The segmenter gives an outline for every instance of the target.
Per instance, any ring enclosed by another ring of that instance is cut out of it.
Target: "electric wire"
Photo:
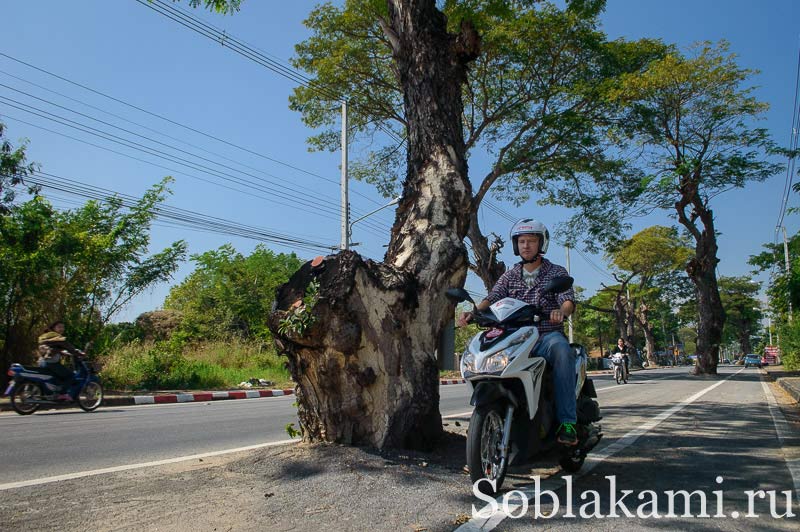
[[[792,121],[790,137],[790,150],[796,153],[798,148],[798,139],[800,135],[798,131],[800,127],[800,105],[797,104],[800,99],[800,46],[798,52],[798,56],[795,91],[792,112]],[[787,170],[784,189],[781,200],[778,221],[776,225],[774,243],[777,242],[777,234],[783,223],[789,200],[795,169],[795,162],[797,155],[790,157],[787,166]]]
[[[234,159],[225,156],[179,138],[167,134],[101,108],[30,81],[7,72],[0,69],[0,73],[27,84],[31,85],[47,92],[53,94],[113,117],[174,141],[205,152],[242,167],[279,179],[280,178],[265,171],[242,163]],[[29,94],[14,88],[1,84],[0,85],[23,94]],[[357,216],[361,213],[353,208],[353,213]],[[49,101],[33,96],[31,97],[50,103]],[[282,187],[286,185],[275,183]],[[323,201],[330,201],[326,197]]]
[[[0,101],[6,100],[6,105],[78,130],[121,145],[128,148],[138,150],[155,157],[163,159],[218,178],[222,180],[252,187],[264,192],[270,193],[313,209],[307,212],[314,214],[323,214],[320,210],[338,218],[339,208],[321,205],[307,200],[301,196],[295,196],[265,185],[202,165],[186,159],[107,132],[69,119],[0,95]],[[366,225],[376,228],[375,221],[367,221]],[[295,203],[286,206],[295,207]],[[377,226],[377,230],[385,229]],[[272,201],[272,198],[264,198]]]
[[[317,202],[332,203],[330,199],[306,190],[294,190],[280,182],[269,179],[217,162],[213,160],[156,140],[91,116],[28,93],[1,83],[0,87],[6,88],[60,109],[67,111],[134,136],[178,152],[190,156],[231,171],[237,172],[260,181],[270,183],[276,186],[293,192],[296,194],[289,194],[267,187],[271,192],[281,194],[288,198],[308,204],[308,196],[315,198]],[[23,105],[30,105],[8,98],[7,99],[12,102]],[[330,207],[338,213],[341,209],[337,206]],[[276,176],[263,172],[264,174],[277,179],[281,179]],[[39,111],[48,112],[31,106],[30,107]],[[229,174],[222,172],[229,177],[234,177]],[[253,181],[245,180],[250,185]],[[205,165],[201,168],[209,169]],[[66,120],[66,118],[53,115]],[[388,229],[388,225],[383,228]]]
[[[332,246],[323,243],[241,223],[180,208],[162,204],[154,207],[153,212],[156,217],[179,227],[201,229],[211,232],[245,238],[313,251],[330,250]],[[50,173],[38,171],[26,177],[25,182],[69,194],[94,200],[106,201],[111,197],[118,197],[123,207],[132,208],[139,202],[140,198],[101,187],[94,186]]]
[[[274,72],[319,94],[329,101],[343,101],[342,97],[329,89],[291,67],[283,65],[249,46],[232,35],[209,24],[189,13],[160,0],[136,0],[137,2],[191,30],[212,40],[254,62]],[[387,126],[377,122],[375,126],[397,142],[405,140]]]
[[[247,153],[322,180],[337,184],[340,180],[335,180],[268,156],[250,149],[225,140],[211,134],[173,120],[92,88],[19,59],[0,51],[0,56],[57,79],[122,105],[184,129]],[[357,191],[350,192],[380,206],[380,202]]]

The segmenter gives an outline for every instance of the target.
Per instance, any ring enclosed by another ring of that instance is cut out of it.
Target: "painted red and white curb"
[[[228,391],[197,393],[187,393],[137,396],[132,396],[132,404],[158,404],[173,403],[200,402],[220,400],[260,398],[265,397],[274,397],[294,394],[294,389],[284,389],[282,390],[254,390]]]
[[[293,389],[285,389],[281,390],[252,390],[187,393],[133,396],[125,398],[117,398],[122,399],[127,403],[136,405],[149,404],[161,404],[195,402],[204,402],[221,400],[244,399],[286,396],[295,394]],[[462,384],[467,382],[465,379],[441,379],[440,385]]]

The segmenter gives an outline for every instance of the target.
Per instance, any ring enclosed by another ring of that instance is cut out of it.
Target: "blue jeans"
[[[555,394],[556,416],[559,423],[576,423],[576,387],[577,383],[576,366],[576,352],[571,348],[567,339],[561,331],[554,331],[545,334],[540,338],[533,350],[533,355],[544,358],[552,367]]]

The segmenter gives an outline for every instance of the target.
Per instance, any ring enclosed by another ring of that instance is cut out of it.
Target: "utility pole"
[[[342,101],[341,108],[342,117],[341,120],[341,219],[341,250],[349,250],[349,208],[348,185],[348,145],[347,122],[347,106],[346,101]]]
[[[572,343],[574,342],[573,335],[573,325],[572,314],[567,318],[568,324],[568,334],[569,342]],[[570,269],[570,249],[569,245],[565,245],[566,255],[566,267],[568,274],[571,274]]]
[[[792,320],[792,307],[790,283],[790,265],[788,247],[787,234],[785,226],[782,226],[783,234],[784,245],[785,259],[785,266],[787,275],[788,307],[788,317],[790,323]]]
[[[771,327],[771,318],[772,317],[768,316],[767,317],[768,325],[767,323],[769,338],[769,344],[770,346],[774,345],[773,342],[772,332]]]

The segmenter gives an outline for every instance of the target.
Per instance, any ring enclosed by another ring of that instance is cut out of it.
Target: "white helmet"
[[[549,232],[546,226],[542,223],[534,219],[527,218],[519,220],[515,223],[511,230],[510,235],[513,247],[514,255],[519,256],[518,237],[523,234],[536,234],[541,235],[540,242],[540,246],[538,254],[545,254],[548,248],[549,240]]]

